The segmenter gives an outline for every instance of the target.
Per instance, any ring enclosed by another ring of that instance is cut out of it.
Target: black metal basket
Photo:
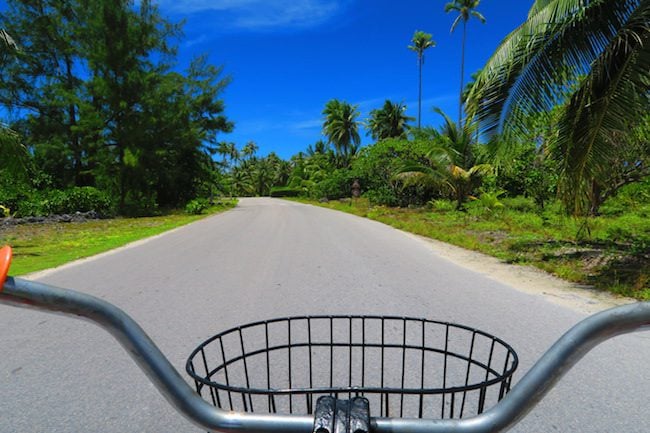
[[[195,381],[197,392],[217,407],[229,410],[249,412],[313,414],[316,399],[324,394],[344,399],[364,395],[370,402],[370,413],[374,416],[387,416],[439,418],[462,418],[480,413],[504,397],[509,390],[519,360],[514,350],[503,341],[482,331],[460,325],[415,318],[376,316],[304,316],[261,321],[230,329],[207,340],[191,353],[186,366],[187,371]]]

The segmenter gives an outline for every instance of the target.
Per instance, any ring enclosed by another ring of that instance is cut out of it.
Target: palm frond
[[[462,15],[460,15],[456,17],[456,18],[452,24],[452,25],[450,29],[450,33],[453,33],[458,24],[460,23],[462,19]]]
[[[17,176],[26,174],[27,169],[27,164],[29,157],[27,149],[20,141],[19,135],[8,127],[4,126],[0,122],[0,155],[3,155],[0,159],[0,170],[5,170],[11,175]]]
[[[479,12],[473,10],[469,13],[483,23],[487,22],[486,21],[486,18]]]
[[[648,2],[643,0],[587,0],[588,7],[582,8],[583,0],[554,0],[535,3],[528,20],[504,39],[483,70],[469,96],[468,115],[477,114],[485,132],[498,132],[512,129],[516,131],[525,116],[531,113],[550,109],[567,98],[567,94],[582,75],[588,72],[590,66],[607,45],[618,29],[622,27],[635,8],[635,4]]]
[[[647,106],[648,76],[650,69],[650,8],[636,10],[603,52],[593,63],[590,73],[586,75],[567,105],[559,122],[559,133],[555,145],[555,156],[559,161],[562,172],[560,187],[560,192],[565,198],[573,213],[582,214],[586,212],[590,198],[591,179],[602,178],[601,174],[607,171],[618,153],[614,151],[612,136],[616,134],[623,134],[633,126],[636,117],[630,107]]]

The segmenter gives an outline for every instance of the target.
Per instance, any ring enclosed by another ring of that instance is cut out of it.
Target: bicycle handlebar
[[[88,319],[108,331],[126,350],[172,406],[193,423],[205,429],[216,432],[279,433],[311,433],[313,428],[313,417],[309,416],[239,413],[216,408],[205,401],[188,385],[139,325],[121,309],[107,302],[90,295],[9,276],[0,291],[0,303],[41,310]],[[371,418],[372,433],[436,433],[440,432],[475,433],[505,431],[520,421],[568,370],[595,346],[608,339],[623,334],[650,328],[650,302],[621,306],[590,316],[576,325],[557,341],[499,403],[489,410],[472,418],[454,420]]]

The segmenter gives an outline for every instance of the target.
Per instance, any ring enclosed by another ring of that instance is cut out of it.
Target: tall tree
[[[349,104],[345,101],[340,101],[336,99],[332,99],[326,103],[323,113],[325,117],[323,125],[323,132],[335,149],[339,161],[339,165],[347,166],[357,150],[361,140],[358,129],[359,125],[358,119],[359,115],[358,106]]]
[[[421,128],[421,116],[422,94],[422,72],[424,61],[424,52],[429,48],[435,47],[436,43],[432,39],[432,35],[421,31],[416,31],[412,38],[412,45],[408,46],[409,49],[417,53],[418,57],[419,80],[418,103],[418,129]]]
[[[255,155],[259,149],[259,147],[255,142],[251,140],[243,147],[242,152],[241,152],[244,158],[250,159],[254,158]]]
[[[235,143],[231,142],[227,142],[223,141],[218,144],[216,151],[218,153],[222,156],[222,167],[226,170],[230,167],[236,158],[238,152]]]
[[[584,214],[597,209],[603,187],[612,183],[610,177],[613,172],[639,165],[641,155],[631,156],[627,146],[634,140],[621,139],[642,122],[650,110],[648,73],[650,66],[650,2],[643,0],[536,0],[530,10],[527,20],[507,36],[485,66],[469,96],[469,112],[477,114],[486,132],[502,132],[518,136],[526,134],[526,117],[561,106],[562,112],[557,123],[555,139],[549,148],[560,168],[559,192],[568,210],[575,214]]]
[[[390,138],[404,138],[409,128],[408,122],[414,120],[412,117],[406,116],[405,112],[407,107],[401,103],[394,103],[387,99],[382,108],[371,110],[368,122],[369,134],[376,140],[382,140]]]
[[[463,24],[463,33],[461,59],[460,87],[459,96],[459,106],[458,125],[462,126],[463,97],[464,83],[464,73],[465,55],[466,37],[467,23],[471,17],[475,17],[484,24],[486,21],[485,17],[479,12],[475,10],[480,5],[480,0],[453,0],[445,5],[445,12],[449,13],[452,11],[458,12],[458,16],[454,21],[451,27],[452,34],[461,21]]]
[[[0,70],[0,104],[11,110],[25,114],[21,125],[15,125],[34,154],[40,167],[54,174],[59,186],[80,185],[90,181],[83,175],[88,166],[81,144],[79,130],[79,110],[82,81],[78,74],[81,63],[80,45],[83,15],[78,0],[67,1],[47,0],[32,2],[9,0],[7,9],[0,14],[0,24],[5,30],[1,39],[21,49],[15,51],[12,61],[6,62]]]

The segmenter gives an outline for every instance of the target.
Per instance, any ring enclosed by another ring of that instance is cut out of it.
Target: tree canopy
[[[217,145],[217,134],[233,130],[233,123],[224,115],[225,107],[221,95],[230,80],[222,76],[222,68],[208,64],[205,57],[195,58],[181,73],[176,61],[175,44],[181,36],[180,26],[165,19],[151,0],[85,0],[24,2],[9,0],[7,10],[0,13],[3,46],[18,46],[12,58],[2,55],[3,67],[0,71],[0,104],[17,119],[10,125],[21,138],[34,160],[34,168],[49,178],[52,187],[92,186],[111,193],[121,213],[182,205],[195,196],[202,183],[210,181],[209,150]]]
[[[560,192],[567,206],[573,213],[582,214],[597,206],[599,191],[604,185],[613,165],[636,164],[634,160],[623,161],[620,156],[627,140],[620,139],[642,120],[650,107],[648,93],[650,86],[650,2],[642,0],[536,0],[530,10],[527,20],[505,38],[483,69],[468,97],[468,112],[477,116],[484,133],[526,134],[526,117],[551,109],[558,104],[564,107],[557,123],[557,134],[552,146],[553,157],[557,160],[561,173]]]

